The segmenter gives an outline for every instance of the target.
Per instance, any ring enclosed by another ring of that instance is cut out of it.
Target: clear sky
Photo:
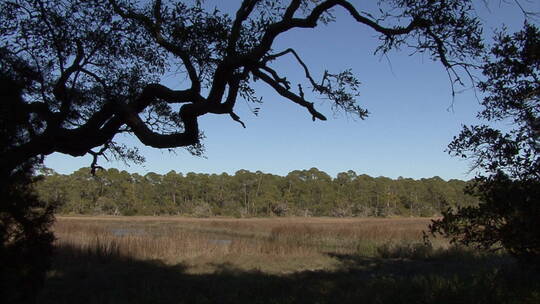
[[[337,10],[337,22],[311,30],[296,30],[283,35],[274,46],[276,51],[291,47],[295,48],[319,79],[325,69],[335,72],[351,68],[362,84],[358,101],[372,113],[364,122],[345,115],[335,115],[324,101],[316,98],[312,99],[329,120],[313,122],[306,110],[281,98],[263,83],[256,83],[255,88],[264,101],[258,116],[251,114],[248,104],[242,100],[237,101],[236,111],[247,125],[245,129],[225,115],[208,115],[200,118],[200,125],[205,134],[205,157],[194,157],[182,149],[177,149],[175,153],[143,146],[133,137],[122,137],[119,141],[138,147],[147,160],[143,165],[126,165],[120,162],[101,160],[101,165],[144,174],[150,172],[165,173],[171,170],[178,172],[227,173],[231,174],[240,169],[284,175],[293,170],[315,167],[333,176],[340,172],[353,170],[360,174],[395,178],[399,176],[417,178],[439,176],[445,179],[468,179],[473,177],[467,161],[450,157],[444,150],[453,137],[458,134],[462,124],[474,124],[478,103],[471,89],[452,98],[450,83],[442,66],[421,55],[411,55],[409,50],[390,53],[387,58],[374,55],[377,39],[374,32],[356,23],[343,11]],[[517,6],[493,0],[488,12],[482,1],[478,1],[478,13],[486,25],[485,32],[488,36],[504,23],[512,30],[521,27],[524,19]],[[46,158],[45,165],[61,173],[67,174],[91,163],[91,157],[73,157],[55,153]],[[303,72],[292,60],[286,59],[276,62],[275,67],[290,79],[301,76]],[[524,2],[531,10],[540,11],[540,1]],[[169,77],[162,81],[173,88],[184,88]],[[228,3],[226,9],[232,9],[238,1],[222,1]],[[361,10],[359,3],[369,1],[352,1]]]

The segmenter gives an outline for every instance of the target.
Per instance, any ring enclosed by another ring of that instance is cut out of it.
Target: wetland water
[[[160,233],[160,231],[153,230],[148,230],[140,228],[128,227],[114,227],[109,230],[113,235],[118,237],[131,236],[143,236],[147,235],[156,236],[162,235],[165,233]],[[209,244],[222,245],[229,245],[233,242],[233,238],[220,238],[219,234],[211,234],[215,237],[208,240]]]

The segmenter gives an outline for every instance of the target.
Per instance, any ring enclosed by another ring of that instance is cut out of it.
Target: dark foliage
[[[484,109],[477,115],[488,122],[510,122],[510,128],[500,129],[486,125],[465,127],[449,146],[451,153],[459,156],[473,158],[475,168],[481,169],[481,175],[469,192],[477,196],[482,202],[478,207],[468,207],[446,212],[442,220],[435,221],[431,227],[432,232],[441,233],[450,237],[455,241],[488,249],[503,248],[524,261],[540,263],[540,230],[538,226],[540,218],[540,31],[534,25],[525,24],[524,29],[512,35],[501,33],[496,37],[496,43],[483,69],[486,80],[478,84],[479,89],[487,94],[482,103]]]
[[[454,242],[460,242],[466,245],[473,245],[483,249],[490,250],[505,249],[509,252],[525,262],[538,264],[540,255],[540,230],[538,226],[540,218],[540,182],[533,180],[510,180],[506,174],[501,174],[488,178],[478,178],[475,187],[468,189],[482,202],[477,206],[458,207],[456,212],[449,211],[443,212],[443,220],[435,221],[431,226],[431,230],[449,237]]]
[[[231,15],[216,9],[207,9],[202,0],[188,4],[178,1],[55,0],[21,1],[7,0],[0,4],[0,52],[2,63],[25,81],[24,101],[18,113],[27,120],[19,126],[25,134],[17,144],[3,151],[0,157],[0,169],[9,171],[31,158],[59,152],[75,156],[90,154],[94,156],[93,166],[97,168],[97,157],[107,155],[141,161],[134,149],[117,144],[113,138],[120,133],[130,133],[146,145],[158,148],[186,147],[195,154],[203,153],[198,118],[208,114],[227,115],[244,126],[234,109],[238,99],[261,103],[252,86],[255,81],[263,81],[285,99],[306,109],[314,120],[326,120],[311,99],[318,95],[329,102],[334,110],[365,118],[369,112],[357,103],[359,83],[351,70],[333,72],[328,70],[319,76],[313,74],[297,52],[290,48],[275,51],[272,44],[284,33],[299,28],[315,28],[322,23],[336,22],[332,13],[335,8],[345,10],[357,22],[380,36],[379,53],[407,47],[416,52],[421,52],[442,63],[453,80],[459,79],[459,70],[469,66],[467,61],[482,50],[481,31],[469,1],[458,0],[440,1],[379,1],[380,11],[365,12],[344,0],[313,1],[307,0],[278,1],[264,0],[245,0],[238,4],[237,14]],[[273,65],[284,56],[292,56],[305,73],[305,80],[294,84]],[[182,89],[174,90],[159,83],[161,76],[175,74]]]
[[[46,271],[49,267],[51,262],[53,234],[49,229],[53,219],[53,205],[48,206],[38,198],[34,191],[34,184],[37,180],[32,175],[36,160],[31,158],[8,174],[3,170],[0,175],[0,278],[0,297],[4,303],[32,303],[44,280]],[[20,143],[21,139],[24,135],[24,126],[27,122],[27,118],[19,108],[23,106],[21,96],[24,83],[12,76],[11,72],[3,68],[0,83],[1,105],[0,146],[0,152]]]
[[[33,179],[30,168],[24,168],[9,177],[9,181],[3,180],[0,186],[0,193],[2,200],[0,207],[0,261],[0,293],[3,303],[32,303],[35,297],[42,287],[46,272],[51,264],[53,235],[49,229],[54,219],[52,206],[46,206],[33,192]]]

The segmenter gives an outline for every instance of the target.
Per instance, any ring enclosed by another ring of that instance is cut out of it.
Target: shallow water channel
[[[138,236],[158,236],[164,234],[158,230],[152,229],[147,229],[132,227],[114,227],[109,230],[113,235],[117,237]],[[230,245],[234,239],[241,239],[239,238],[232,238],[229,236],[225,237],[217,233],[201,232],[197,233],[207,234],[213,237],[207,240],[210,244],[221,245]]]

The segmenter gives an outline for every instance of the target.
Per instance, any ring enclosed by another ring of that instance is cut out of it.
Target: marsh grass
[[[240,268],[254,266],[260,260],[258,269],[274,272],[290,272],[305,269],[317,269],[332,268],[335,264],[328,258],[328,254],[359,254],[365,256],[375,256],[380,246],[396,243],[411,243],[421,241],[422,233],[429,221],[425,219],[348,219],[344,220],[291,218],[285,219],[222,219],[208,220],[181,218],[143,218],[135,219],[110,217],[106,218],[59,218],[54,228],[58,246],[69,246],[83,250],[113,251],[115,254],[143,260],[159,260],[170,265],[185,262],[196,265],[198,261],[203,261],[207,264],[216,259],[222,262],[229,262]],[[242,261],[252,261],[247,265],[242,265]],[[296,266],[290,261],[301,261]]]
[[[166,217],[72,218],[60,217],[55,225],[57,256],[39,303],[353,303],[540,303],[540,275],[521,268],[505,255],[491,255],[460,247],[452,246],[445,241],[434,239],[429,245],[423,242],[422,233],[429,223],[429,219],[340,219],[318,218],[240,219],[198,219]]]

